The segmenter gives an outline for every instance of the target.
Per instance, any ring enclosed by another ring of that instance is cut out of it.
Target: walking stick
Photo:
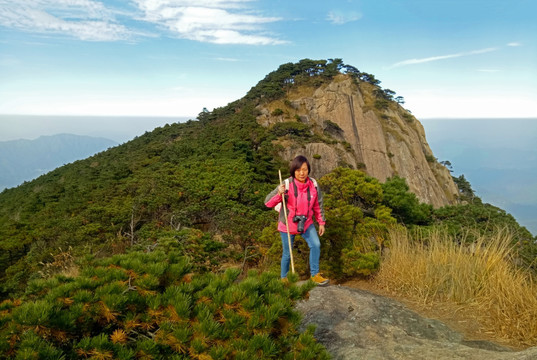
[[[282,196],[282,200],[286,226],[288,238],[289,254],[290,252],[291,267],[292,273],[295,273],[294,267],[294,263],[293,258],[291,241],[289,227],[287,214],[287,210],[285,202],[285,192]],[[279,169],[279,173],[280,185],[282,185],[283,184],[281,172]]]

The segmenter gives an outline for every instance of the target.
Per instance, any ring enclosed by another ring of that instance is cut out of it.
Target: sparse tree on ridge
[[[453,177],[453,179],[459,190],[459,193],[463,199],[467,200],[471,200],[474,198],[475,194],[474,190],[472,189],[470,184],[468,180],[465,178],[464,174],[463,174],[458,177]]]

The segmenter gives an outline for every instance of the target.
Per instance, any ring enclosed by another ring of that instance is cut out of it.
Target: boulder
[[[453,330],[438,320],[424,318],[397,301],[362,290],[337,285],[325,287],[317,287],[310,291],[308,299],[299,302],[295,308],[303,315],[302,330],[312,324],[316,326],[315,336],[327,349],[335,360],[353,360],[357,359],[378,360],[390,359],[407,360],[451,360],[455,359],[468,360],[524,360],[537,359],[537,346],[518,352],[488,341],[475,341],[465,340],[463,335]]]

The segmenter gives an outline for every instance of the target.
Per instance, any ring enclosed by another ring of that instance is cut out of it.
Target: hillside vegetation
[[[271,358],[292,359],[328,359],[328,355],[322,346],[315,343],[311,329],[300,335],[297,330],[300,318],[292,308],[293,303],[312,287],[313,283],[309,282],[300,288],[292,284],[284,285],[275,274],[250,272],[240,283],[235,282],[241,270],[230,269],[220,276],[210,273],[197,276],[191,275],[189,261],[174,248],[159,248],[149,253],[135,252],[128,255],[119,255],[90,263],[76,278],[61,276],[32,282],[28,288],[25,302],[5,300],[1,305],[0,354],[22,358],[57,359],[69,358],[112,359],[152,359],[156,358],[177,359],[267,359]]]
[[[283,140],[290,137],[331,137],[305,128],[298,118],[293,125],[264,128],[256,122],[256,104],[284,97],[289,87],[319,86],[342,73],[377,89],[382,101],[395,101],[392,91],[382,90],[374,77],[342,63],[341,59],[316,61],[307,59],[295,64],[284,64],[252,88],[244,98],[213,111],[200,113],[197,119],[156,129],[117,147],[57,169],[37,179],[0,193],[0,298],[6,298],[0,308],[0,331],[4,336],[0,352],[30,357],[32,347],[56,357],[123,358],[166,356],[208,358],[278,357],[277,350],[292,349],[299,354],[313,339],[296,334],[290,300],[303,296],[307,290],[284,288],[270,272],[245,278],[248,269],[270,270],[278,268],[281,245],[276,229],[276,214],[263,206],[264,196],[278,184],[278,169],[286,170],[287,164],[277,154]],[[462,204],[438,209],[419,202],[402,178],[396,176],[382,183],[357,169],[340,167],[318,181],[325,194],[327,232],[323,239],[321,267],[335,281],[357,276],[372,276],[378,271],[384,250],[390,246],[389,232],[396,228],[445,229],[457,243],[473,242],[466,229],[470,226],[478,236],[485,236],[496,227],[508,228],[513,234],[510,245],[516,246],[516,265],[534,270],[537,248],[534,238],[505,211],[480,202],[466,182],[458,181]],[[308,277],[306,256],[296,256],[298,276]],[[297,241],[297,253],[308,251],[304,242]],[[194,274],[193,281],[184,278],[186,270]],[[189,324],[185,331],[177,329],[177,323]],[[229,313],[217,312],[229,305]],[[296,358],[312,358],[306,352]],[[231,288],[222,295],[217,289]],[[187,303],[176,304],[177,296]]]

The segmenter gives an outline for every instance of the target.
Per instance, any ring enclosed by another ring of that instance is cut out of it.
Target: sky
[[[241,98],[259,81],[282,64],[306,58],[318,60],[336,58],[376,77],[384,89],[391,89],[406,100],[405,106],[418,118],[537,117],[537,0],[354,0],[336,1],[302,0],[101,0],[0,0],[0,114],[39,115],[157,116],[194,118],[205,108],[211,110]],[[4,121],[0,126],[0,132],[8,134],[11,127]]]

